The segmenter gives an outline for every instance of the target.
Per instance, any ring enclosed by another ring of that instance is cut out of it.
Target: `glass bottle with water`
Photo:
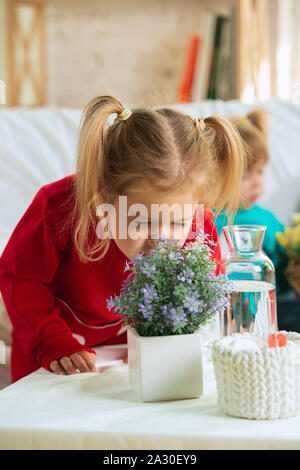
[[[223,228],[223,232],[228,248],[228,253],[225,258],[226,273],[229,279],[233,281],[235,287],[231,295],[230,306],[221,314],[220,325],[222,335],[230,335],[233,333],[239,333],[248,332],[264,336],[277,331],[277,310],[276,301],[275,270],[272,262],[262,250],[262,245],[265,233],[267,227],[260,225],[231,225]]]

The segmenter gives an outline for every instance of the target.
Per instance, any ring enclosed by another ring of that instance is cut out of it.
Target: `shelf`
[[[47,85],[46,80],[45,45],[45,7],[49,4],[70,3],[87,3],[86,0],[0,0],[0,10],[6,9],[7,25],[6,37],[7,51],[5,68],[6,72],[7,96],[7,106],[18,106],[22,100],[22,88],[31,89],[32,97],[32,106],[40,106],[46,104],[46,91]],[[266,60],[268,55],[268,4],[269,0],[214,0],[214,2],[202,0],[204,7],[211,11],[217,11],[219,5],[221,14],[225,14],[227,10],[230,11],[230,6],[236,7],[236,45],[235,58],[236,66],[235,71],[236,92],[233,98],[244,99],[249,91],[260,98],[259,84],[262,78],[263,64]],[[17,11],[24,6],[32,10],[31,26],[29,36],[25,31]],[[21,67],[19,61],[21,55],[24,60]],[[89,0],[90,2],[98,3],[102,0]],[[0,73],[4,66],[0,61]],[[31,63],[34,55],[36,63]]]

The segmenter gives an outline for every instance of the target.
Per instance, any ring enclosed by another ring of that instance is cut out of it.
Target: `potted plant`
[[[201,397],[203,390],[201,344],[201,337],[198,330],[212,319],[215,313],[228,306],[228,296],[233,289],[233,285],[224,274],[215,275],[216,264],[211,258],[214,243],[202,231],[194,243],[188,243],[180,250],[175,240],[169,241],[159,238],[156,246],[146,257],[139,254],[132,258],[124,269],[130,272],[121,288],[120,295],[112,297],[107,301],[108,307],[123,317],[126,324],[130,325],[128,332],[128,361],[131,387],[136,389],[140,400],[144,402]]]
[[[295,293],[297,298],[300,298],[300,213],[293,214],[293,220],[294,226],[290,227],[285,227],[284,232],[276,232],[276,238],[279,244],[285,248],[286,254],[289,258],[289,262],[285,270],[285,274],[288,281]]]

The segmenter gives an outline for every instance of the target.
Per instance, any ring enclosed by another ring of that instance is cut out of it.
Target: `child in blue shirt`
[[[276,232],[284,232],[284,225],[270,211],[263,208],[256,204],[256,200],[262,195],[264,184],[264,168],[269,158],[267,140],[267,130],[266,121],[267,115],[265,111],[257,109],[240,118],[231,118],[231,122],[235,124],[239,132],[248,146],[249,154],[245,172],[240,191],[240,196],[239,209],[233,219],[232,224],[237,225],[251,224],[266,225],[267,227],[263,243],[263,249],[273,263],[276,271],[276,285],[277,295],[285,294],[291,291],[291,287],[285,277],[284,270],[289,262],[284,248],[276,241]],[[224,247],[222,228],[229,224],[226,214],[221,213],[218,217],[214,218],[215,223],[221,243]]]

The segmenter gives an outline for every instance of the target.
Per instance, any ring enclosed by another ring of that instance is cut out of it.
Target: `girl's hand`
[[[95,364],[96,360],[96,354],[91,353],[87,351],[80,351],[53,361],[50,364],[50,368],[55,374],[62,375],[68,375],[75,374],[79,372],[96,372]]]

